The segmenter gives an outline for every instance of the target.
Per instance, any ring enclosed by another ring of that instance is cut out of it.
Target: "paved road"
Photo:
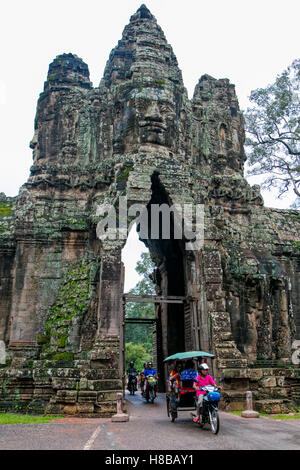
[[[123,450],[129,451],[134,450],[214,450],[218,449],[227,450],[300,450],[300,420],[272,420],[267,418],[251,419],[242,418],[226,413],[220,413],[221,428],[217,436],[213,435],[208,427],[203,429],[192,423],[189,412],[179,412],[179,417],[173,424],[167,416],[164,394],[160,394],[154,404],[146,403],[139,393],[134,396],[126,395],[130,417],[129,423],[114,423],[109,419],[89,419],[67,418],[60,421],[46,424],[6,425],[0,426],[0,450],[108,450],[112,451]]]

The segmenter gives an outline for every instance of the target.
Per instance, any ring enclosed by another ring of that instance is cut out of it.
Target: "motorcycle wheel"
[[[218,413],[215,409],[210,409],[209,412],[210,423],[212,432],[216,435],[219,431],[220,425]]]
[[[149,395],[150,395],[150,399],[151,403],[154,403],[155,395],[154,389],[151,389]]]

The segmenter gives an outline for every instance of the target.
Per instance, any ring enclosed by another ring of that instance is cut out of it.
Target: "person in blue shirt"
[[[152,368],[152,362],[148,362],[147,365],[148,366],[143,372],[146,378],[148,375],[152,375],[156,377],[157,379],[157,373],[156,369]]]
[[[148,362],[147,365],[149,367],[145,368],[144,372],[145,380],[147,376],[153,376],[157,379],[158,379],[158,375],[156,369],[152,368],[152,362]],[[157,393],[157,384],[155,387],[155,393]],[[147,393],[147,382],[146,384],[146,388],[145,392]]]

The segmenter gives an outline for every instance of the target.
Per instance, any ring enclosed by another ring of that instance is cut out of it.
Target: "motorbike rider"
[[[155,376],[153,377],[158,378],[157,371],[152,366],[152,362],[148,362],[147,364],[147,368],[144,371],[145,378],[146,377],[150,375]]]
[[[197,423],[199,421],[200,417],[201,408],[203,403],[203,398],[206,392],[201,390],[201,386],[202,387],[209,385],[212,385],[216,387],[217,387],[213,378],[209,375],[208,376],[209,367],[207,363],[201,363],[198,368],[199,374],[195,379],[195,381],[193,387],[194,387],[196,391],[197,403],[197,416],[192,420]],[[222,387],[218,387],[219,391]]]
[[[157,379],[158,379],[158,375],[156,369],[152,368],[152,362],[148,362],[147,364],[147,368],[144,371],[145,381],[147,377],[151,375],[152,376],[153,376]],[[157,386],[155,386],[155,394],[157,391]],[[146,391],[147,389],[147,383],[146,385]]]
[[[133,377],[137,377],[138,373],[134,366],[134,362],[132,361],[131,360],[127,371],[128,381],[128,383],[127,387],[129,391],[130,389],[130,383]],[[135,385],[135,392],[136,390],[136,383]]]
[[[187,362],[186,360],[185,366],[181,373],[181,380],[194,380],[197,376],[198,375],[196,369],[195,371],[194,363],[192,360],[188,360]]]
[[[144,388],[145,378],[144,372],[146,368],[147,370],[147,363],[144,363],[144,370],[140,372],[140,383],[141,393],[143,396],[144,392]]]
[[[175,365],[171,370],[169,376],[169,380],[171,391],[173,391],[175,394],[176,398],[178,398],[178,391],[180,384],[180,378],[181,372],[183,367],[181,361],[177,361],[175,364]]]

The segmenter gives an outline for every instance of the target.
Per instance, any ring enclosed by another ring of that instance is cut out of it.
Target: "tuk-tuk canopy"
[[[187,352],[182,352],[174,354],[164,359],[164,362],[168,361],[177,360],[183,360],[196,358],[203,357],[209,357],[213,358],[216,357],[212,354],[202,351],[185,351]]]

